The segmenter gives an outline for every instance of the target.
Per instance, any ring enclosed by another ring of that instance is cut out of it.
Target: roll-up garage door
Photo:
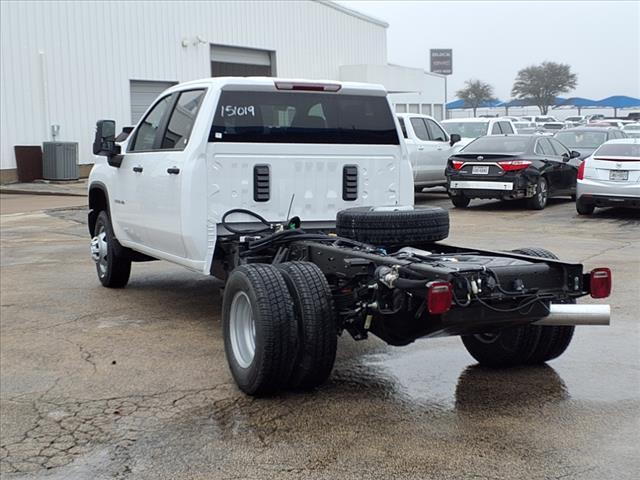
[[[226,76],[275,76],[275,70],[273,62],[274,52],[263,50],[235,47],[215,45],[211,45],[211,73],[212,77]]]
[[[177,83],[178,82],[154,81],[130,80],[130,91],[131,115],[132,125],[136,125],[146,110],[163,91]]]

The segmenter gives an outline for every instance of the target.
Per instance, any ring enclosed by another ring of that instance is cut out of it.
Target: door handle
[[[168,168],[167,171],[168,174],[178,174],[180,173],[180,169],[176,167],[170,167],[172,168]]]
[[[418,149],[420,151],[424,150],[424,147],[423,146],[419,146]]]
[[[134,166],[133,169],[133,171],[137,173],[141,173],[143,171],[143,167],[141,166]]]

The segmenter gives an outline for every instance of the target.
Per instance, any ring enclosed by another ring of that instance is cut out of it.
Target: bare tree
[[[546,61],[537,66],[530,66],[519,71],[518,73],[511,92],[512,96],[518,99],[530,99],[532,103],[538,106],[542,114],[546,115],[550,106],[555,103],[555,98],[558,94],[567,92],[574,89],[577,84],[577,75],[571,72],[570,65]]]
[[[456,92],[456,96],[464,101],[464,106],[473,109],[474,118],[476,115],[477,108],[481,107],[484,103],[489,101],[494,100],[493,94],[495,89],[489,84],[479,80],[471,79],[465,82],[465,87]]]

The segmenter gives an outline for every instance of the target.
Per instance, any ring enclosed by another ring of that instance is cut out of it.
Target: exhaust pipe
[[[551,304],[549,315],[533,323],[534,325],[555,326],[588,325],[610,325],[610,305],[589,305],[567,304]]]

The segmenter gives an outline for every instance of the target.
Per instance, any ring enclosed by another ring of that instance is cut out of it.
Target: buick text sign
[[[430,72],[444,75],[448,75],[452,74],[452,49],[431,49],[430,52]]]

